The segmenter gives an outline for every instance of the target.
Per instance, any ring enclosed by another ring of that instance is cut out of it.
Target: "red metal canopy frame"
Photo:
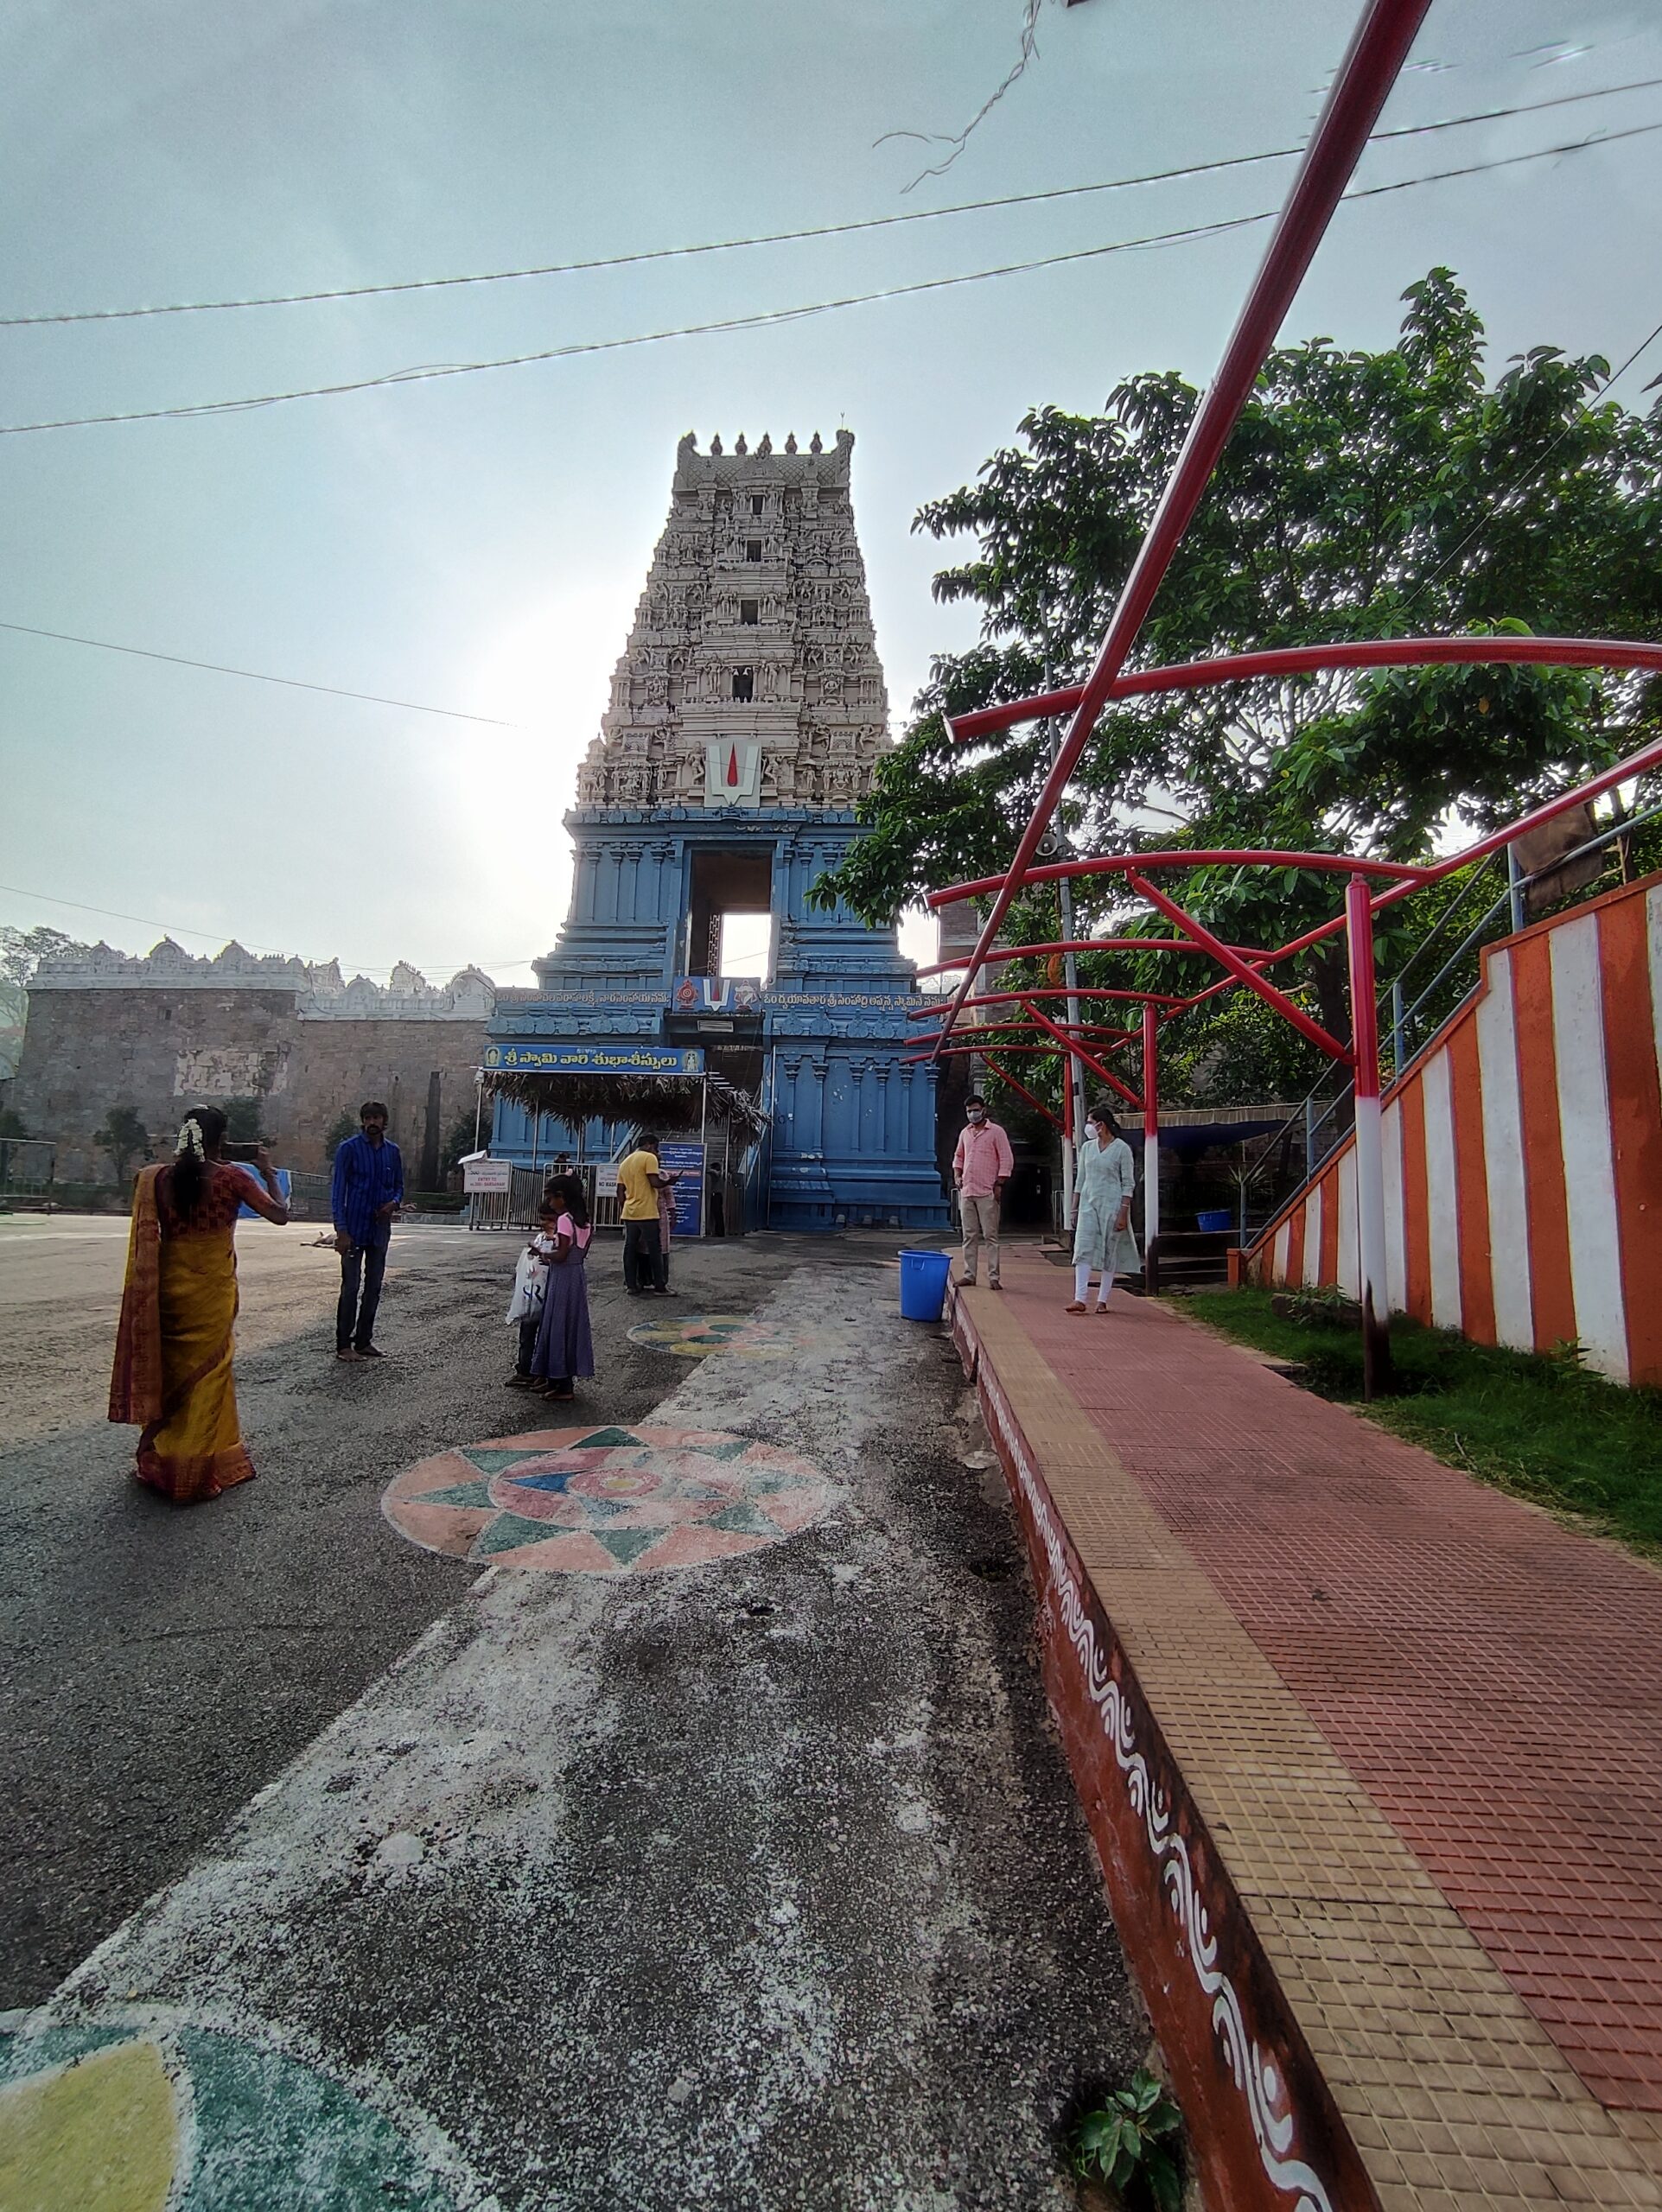
[[[1662,670],[1662,647],[1646,642],[1495,635],[1409,639],[1299,646],[1235,654],[1119,675],[1106,695],[1112,699],[1204,688],[1220,683],[1380,667],[1500,664]],[[1030,721],[1075,712],[1085,696],[1084,687],[1073,687],[1012,702],[999,703],[948,719],[948,731],[958,742],[971,741]]]
[[[1007,877],[993,898],[970,965],[971,976],[989,949],[1081,756],[1277,334],[1423,20],[1430,0],[1368,0],[1292,185],[1212,385],[1201,402],[1117,604],[1110,625]]]
[[[936,969],[964,969],[927,1057],[943,1055],[1013,899],[1025,884],[1118,872],[1139,896],[1226,971],[1217,988],[1247,988],[1355,1075],[1359,1233],[1366,1389],[1378,1388],[1388,1371],[1384,1198],[1372,931],[1375,912],[1662,760],[1662,743],[1648,748],[1461,854],[1423,868],[1335,855],[1251,850],[1145,852],[1034,867],[1034,857],[1105,705],[1113,698],[1202,687],[1229,680],[1293,677],[1334,669],[1493,663],[1662,670],[1662,646],[1627,641],[1498,637],[1353,641],[1231,656],[1128,675],[1124,664],[1429,7],[1429,0],[1368,0],[1214,378],[1202,400],[1120,594],[1094,663],[1083,685],[955,718],[953,735],[967,741],[1045,715],[1069,713],[1069,724],[1009,866],[1003,874],[931,895],[933,907],[980,895],[990,900],[972,954]],[[1226,945],[1149,879],[1152,872],[1217,865],[1294,868],[1346,876],[1344,912],[1270,954]],[[1348,938],[1353,1038],[1347,1046],[1332,1037],[1261,971],[1344,928]],[[1034,1023],[1129,1097],[1130,1090],[1026,997],[1022,1001]],[[1145,1005],[1145,1118],[1155,1090],[1155,1006]]]

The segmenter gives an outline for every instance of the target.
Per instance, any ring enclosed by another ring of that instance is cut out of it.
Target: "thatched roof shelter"
[[[595,1119],[616,1123],[631,1122],[664,1132],[699,1128],[705,1114],[704,1089],[708,1084],[708,1116],[711,1122],[729,1122],[745,1135],[758,1135],[768,1119],[751,1095],[719,1077],[513,1071],[487,1074],[487,1090],[536,1114],[553,1115],[573,1127]]]

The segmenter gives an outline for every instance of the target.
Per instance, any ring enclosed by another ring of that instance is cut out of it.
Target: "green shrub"
[[[1182,2193],[1180,2138],[1182,2117],[1159,2079],[1146,2068],[1139,2068],[1127,2085],[1109,2093],[1101,2103],[1085,2113],[1073,2128],[1069,2158],[1076,2174],[1106,2183],[1119,2193],[1128,2207],[1151,2206],[1157,2212],[1179,2212]]]

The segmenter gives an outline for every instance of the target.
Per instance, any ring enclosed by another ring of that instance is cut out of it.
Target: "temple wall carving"
[[[850,495],[853,434],[841,429],[829,451],[816,433],[804,451],[793,435],[778,451],[765,435],[753,450],[742,435],[728,454],[716,436],[702,454],[691,434],[678,446],[671,505],[600,728],[578,772],[578,804],[605,807],[702,804],[710,741],[727,735],[761,744],[761,805],[850,807],[869,791],[887,740],[888,703]]]

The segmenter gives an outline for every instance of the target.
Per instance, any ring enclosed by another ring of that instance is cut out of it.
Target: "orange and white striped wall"
[[[1389,1307],[1481,1342],[1540,1351],[1576,1339],[1590,1364],[1617,1381],[1662,1385],[1662,874],[1615,891],[1487,948],[1478,988],[1385,1094],[1383,1117]],[[1247,1279],[1273,1286],[1336,1286],[1359,1294],[1356,1162],[1353,1136],[1266,1228],[1244,1258]]]

